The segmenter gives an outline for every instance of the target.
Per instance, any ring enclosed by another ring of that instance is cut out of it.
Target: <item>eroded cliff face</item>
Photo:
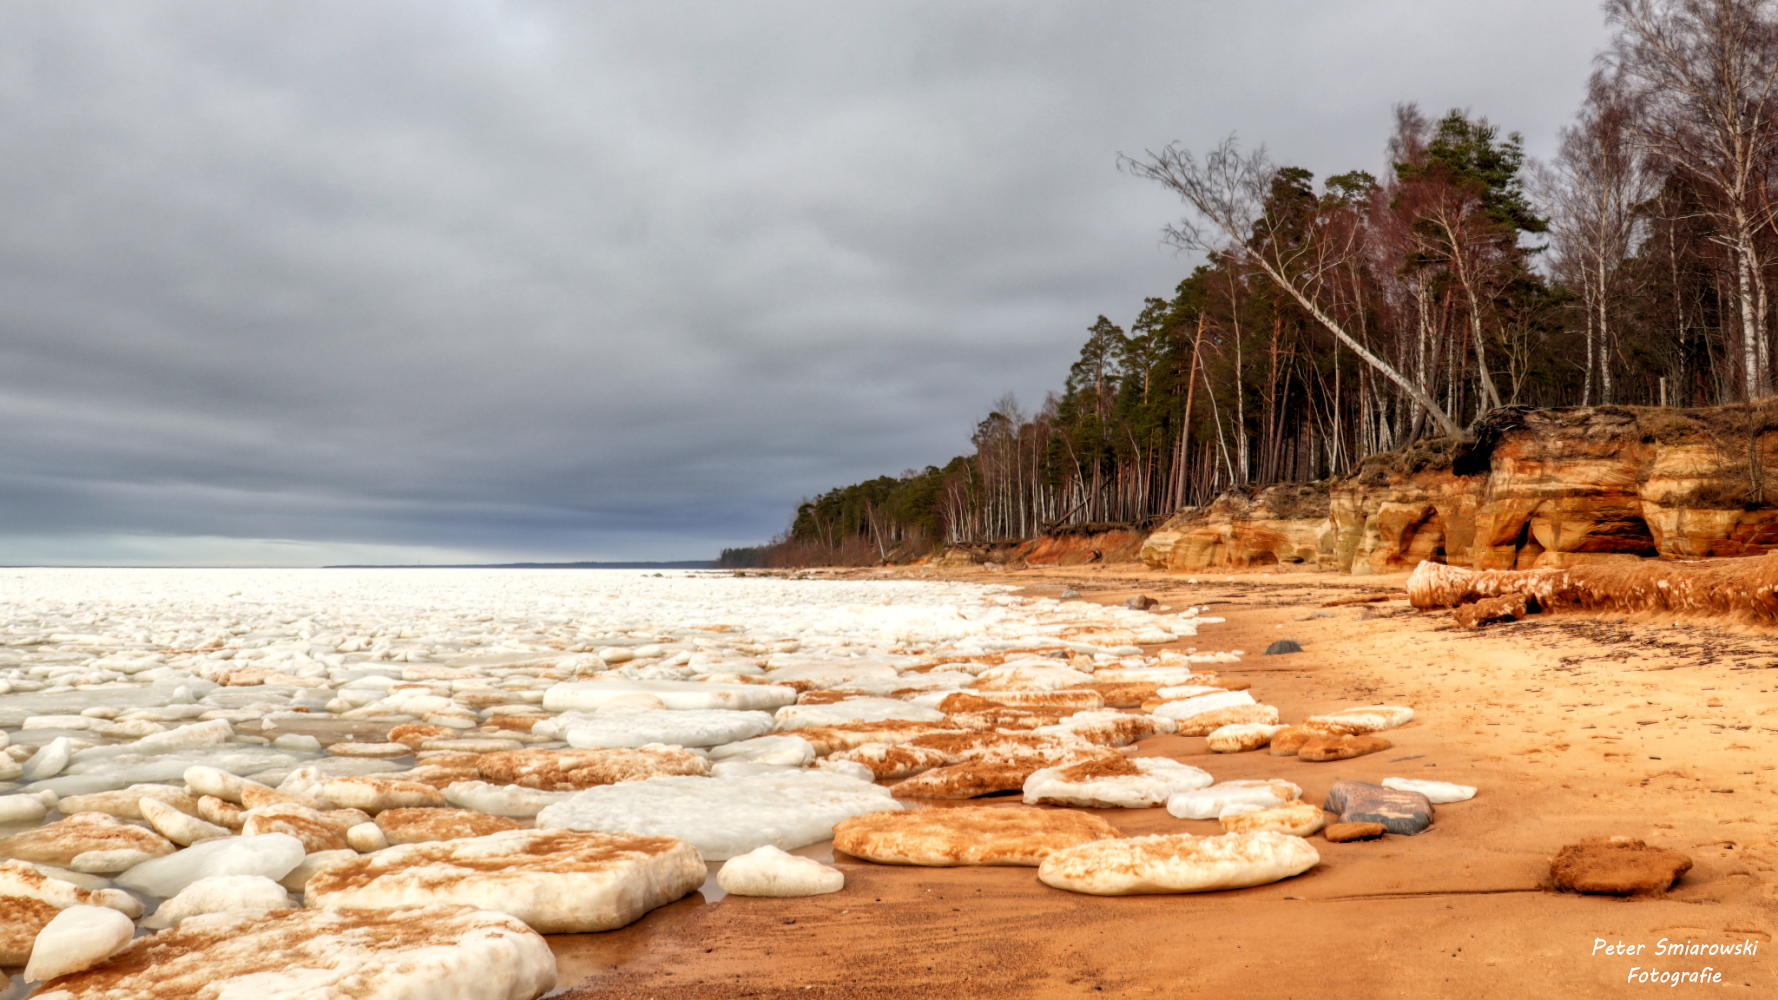
[[[1183,510],[1152,535],[1140,554],[1149,566],[1187,571],[1226,566],[1308,562],[1361,575],[1399,571],[1429,560],[1486,570],[1563,568],[1663,556],[1677,558],[1758,555],[1778,546],[1778,402],[1692,411],[1607,407],[1542,410],[1515,406],[1498,411],[1479,427],[1473,442],[1437,439],[1367,459],[1351,477],[1317,484],[1288,484],[1228,494],[1207,507]]]

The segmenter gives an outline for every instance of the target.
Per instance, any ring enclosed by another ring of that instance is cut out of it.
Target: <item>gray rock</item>
[[[1268,646],[1262,655],[1277,655],[1302,652],[1303,649],[1299,641],[1293,638],[1285,638],[1274,642]]]
[[[1341,780],[1332,785],[1323,808],[1339,815],[1341,823],[1379,823],[1389,832],[1404,835],[1414,835],[1428,828],[1432,821],[1432,806],[1427,797],[1419,793],[1385,788],[1379,785],[1349,780]]]

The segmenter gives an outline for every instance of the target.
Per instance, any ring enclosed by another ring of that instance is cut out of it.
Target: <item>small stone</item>
[[[1692,868],[1692,860],[1683,853],[1648,846],[1642,840],[1619,836],[1607,838],[1596,838],[1565,846],[1551,862],[1551,878],[1559,889],[1583,893],[1623,895],[1660,893],[1666,891],[1677,878]]]
[[[1389,749],[1394,745],[1390,741],[1376,736],[1324,735],[1309,739],[1299,747],[1296,755],[1299,759],[1315,762],[1323,762],[1349,759]]]
[[[127,945],[133,937],[135,927],[130,918],[111,908],[87,905],[75,905],[62,910],[37,935],[23,976],[28,980],[41,982],[84,970],[104,960]]]
[[[1298,640],[1291,638],[1286,638],[1275,641],[1268,646],[1262,655],[1278,655],[1304,652],[1303,648]]]
[[[1387,832],[1387,828],[1382,823],[1366,822],[1341,822],[1328,825],[1322,831],[1324,838],[1331,842],[1339,843],[1383,837]]]
[[[799,897],[837,892],[845,887],[844,873],[812,859],[792,855],[772,845],[765,845],[724,862],[717,876],[718,885],[726,892],[737,896]]]
[[[1342,822],[1369,822],[1382,824],[1391,834],[1414,835],[1428,828],[1432,821],[1432,806],[1425,796],[1416,792],[1388,789],[1378,785],[1349,780],[1334,782],[1323,805],[1326,810],[1337,814]]]

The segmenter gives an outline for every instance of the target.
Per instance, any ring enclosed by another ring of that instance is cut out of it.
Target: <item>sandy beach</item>
[[[1771,824],[1778,771],[1778,643],[1728,623],[1541,618],[1474,631],[1457,630],[1447,613],[1415,613],[1398,592],[1403,578],[1248,572],[1190,578],[1119,566],[964,573],[957,578],[1022,585],[1024,595],[1052,597],[1073,586],[1089,601],[1114,604],[1140,593],[1228,618],[1188,644],[1256,653],[1278,637],[1298,638],[1303,654],[1247,658],[1219,670],[1292,718],[1347,705],[1383,702],[1414,706],[1415,721],[1387,734],[1392,750],[1326,764],[1259,753],[1210,755],[1203,739],[1162,736],[1142,741],[1140,752],[1200,764],[1221,779],[1283,777],[1302,785],[1304,801],[1319,802],[1336,779],[1435,778],[1478,786],[1474,800],[1437,807],[1434,827],[1419,835],[1334,845],[1313,837],[1322,862],[1304,875],[1259,888],[1194,895],[1100,898],[1046,888],[1029,868],[904,869],[835,856],[849,883],[843,892],[797,900],[687,897],[618,932],[550,938],[569,997],[1056,997],[1174,995],[1377,997],[1629,996],[1651,987],[1631,976],[1712,967],[1722,980],[1699,988],[1759,997],[1776,986],[1769,944],[1778,910],[1771,877],[1778,855]],[[1549,883],[1549,860],[1565,843],[1620,834],[1689,854],[1695,866],[1663,897],[1623,899],[1554,892]],[[1221,832],[1214,821],[1178,820],[1159,810],[1093,810],[1127,833]],[[1755,942],[1753,956],[1657,955],[1663,943],[1730,944]],[[1322,607],[1332,601],[1387,594],[1388,600]]]

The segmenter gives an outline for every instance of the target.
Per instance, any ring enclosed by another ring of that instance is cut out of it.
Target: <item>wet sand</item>
[[[1116,566],[946,574],[958,578],[1022,585],[1032,596],[1056,596],[1072,585],[1087,599],[1111,604],[1144,592],[1177,609],[1196,603],[1229,620],[1177,645],[1246,651],[1243,663],[1217,668],[1293,720],[1317,711],[1377,702],[1413,705],[1416,721],[1386,734],[1395,748],[1350,761],[1315,763],[1265,754],[1210,755],[1202,738],[1163,737],[1142,741],[1140,755],[1165,755],[1203,767],[1219,779],[1283,777],[1317,804],[1336,779],[1429,778],[1479,786],[1475,800],[1436,807],[1434,827],[1419,836],[1340,844],[1312,837],[1322,863],[1305,874],[1265,887],[1200,895],[1092,897],[1046,888],[1029,868],[897,868],[835,856],[849,883],[841,893],[791,900],[689,896],[616,933],[552,937],[566,997],[827,998],[1183,996],[1320,997],[1621,997],[1672,987],[1625,981],[1632,969],[1721,972],[1720,982],[1680,985],[1682,993],[1758,997],[1778,993],[1772,938],[1778,920],[1778,639],[1727,624],[1547,617],[1475,631],[1457,630],[1446,613],[1413,613],[1399,593],[1383,602],[1325,607],[1326,602],[1399,589],[1404,578],[1251,571],[1188,577]],[[1621,833],[1688,854],[1695,865],[1664,898],[1621,899],[1558,893],[1548,887],[1548,860],[1566,843]],[[1221,833],[1217,822],[1179,820],[1158,809],[1094,811],[1128,833]],[[1656,956],[1660,940],[1706,944],[1759,943],[1755,956]],[[1258,657],[1272,640],[1297,637],[1305,653]],[[1644,946],[1639,954],[1602,954],[1598,940]]]

